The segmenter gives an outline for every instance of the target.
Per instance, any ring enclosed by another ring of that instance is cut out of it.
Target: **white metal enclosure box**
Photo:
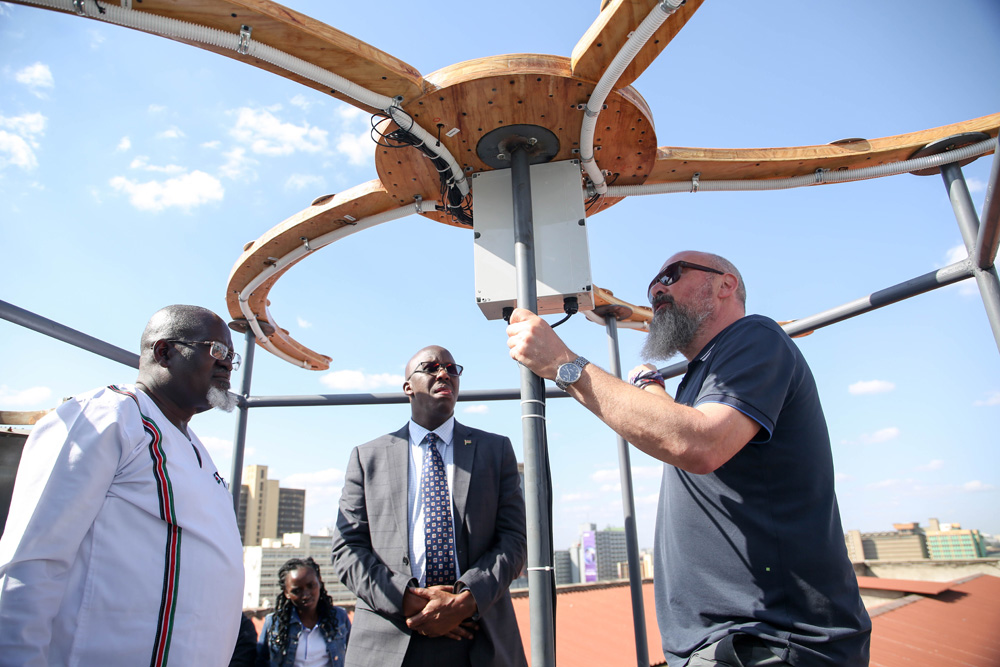
[[[594,303],[580,165],[578,160],[530,165],[530,172],[538,305],[538,314],[563,314],[564,297],[577,296],[579,311],[593,310]],[[511,173],[510,168],[473,174],[475,247],[474,252],[476,300],[487,320],[500,319],[504,307],[516,307],[516,283]]]

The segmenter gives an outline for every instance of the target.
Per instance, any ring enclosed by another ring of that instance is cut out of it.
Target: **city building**
[[[639,554],[639,558],[640,578],[645,580],[653,578],[653,555],[651,550],[642,550]],[[617,563],[617,573],[619,579],[629,579],[629,567],[627,561]]]
[[[245,587],[243,605],[244,609],[272,608],[279,592],[278,571],[288,559],[312,557],[319,566],[324,584],[334,603],[353,603],[357,597],[334,576],[330,558],[332,547],[332,535],[308,535],[301,533],[288,533],[280,539],[263,538],[261,546],[244,546]]]
[[[579,569],[579,581],[583,583],[618,579],[618,563],[627,563],[627,555],[626,536],[624,528],[608,528],[604,530],[596,530],[596,524],[582,524],[581,529],[576,562]]]
[[[239,508],[237,518],[241,536],[244,546],[259,546],[264,539],[277,539],[286,533],[301,533],[304,529],[305,489],[281,489],[278,480],[268,479],[268,466],[251,465],[244,468]]]
[[[986,557],[986,545],[978,530],[963,530],[959,523],[941,523],[933,517],[929,522],[929,530],[923,530],[917,522],[900,523],[894,524],[895,531],[864,533],[854,529],[845,534],[845,542],[851,561],[856,563],[875,560],[890,561],[937,560],[966,560]]]
[[[978,530],[970,529],[963,530],[959,523],[942,524],[936,519],[932,518],[929,522],[929,530],[925,531],[930,558],[934,560],[963,560],[987,557],[984,541]]]
[[[555,571],[555,580],[556,586],[577,583],[579,582],[579,568],[573,561],[570,550],[556,550],[553,555],[553,563]]]

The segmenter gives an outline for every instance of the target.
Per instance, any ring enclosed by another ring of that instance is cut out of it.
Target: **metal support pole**
[[[941,173],[961,232],[970,257],[975,258],[978,254],[976,245],[980,230],[978,218],[960,166],[954,163],[942,166]],[[973,265],[974,272],[999,352],[1000,350],[1000,282],[994,265],[985,270]]]
[[[985,270],[994,265],[1000,243],[1000,188],[1000,142],[994,154],[990,178],[982,211],[982,219],[976,243],[976,253],[974,258],[977,268]]]
[[[552,563],[550,490],[548,486],[548,461],[545,424],[544,380],[522,365],[521,370],[521,397],[526,506],[530,626],[531,660],[532,667],[555,667],[554,591],[554,574]],[[537,298],[529,156],[520,146],[510,150],[514,232],[517,306],[537,313]]]
[[[255,350],[255,333],[248,327],[245,333],[245,348],[243,356],[243,372],[241,382],[239,410],[235,435],[230,482],[235,514],[238,518],[239,511],[242,481],[242,470],[244,462],[245,443],[249,408],[247,402],[250,392]]]
[[[13,305],[4,301],[0,301],[0,317],[11,322],[109,359],[137,369],[139,365],[139,355],[128,351]]]
[[[617,435],[617,440],[625,531],[635,637],[637,667],[649,667],[649,653],[646,632],[641,570],[638,546],[629,446],[623,437]],[[617,320],[614,314],[608,313],[605,317],[608,338],[611,375],[622,378]]]

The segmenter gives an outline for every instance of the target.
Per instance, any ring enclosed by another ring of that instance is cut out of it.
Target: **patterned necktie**
[[[426,585],[455,584],[454,543],[450,495],[448,490],[445,466],[436,444],[440,439],[434,432],[427,434],[423,442],[427,445],[424,456],[421,477],[421,490],[423,497],[424,508]]]

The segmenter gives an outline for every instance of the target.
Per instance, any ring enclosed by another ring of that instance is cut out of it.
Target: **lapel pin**
[[[465,441],[464,439],[464,445],[468,446],[468,445],[472,444],[472,441],[470,439],[466,439]]]

